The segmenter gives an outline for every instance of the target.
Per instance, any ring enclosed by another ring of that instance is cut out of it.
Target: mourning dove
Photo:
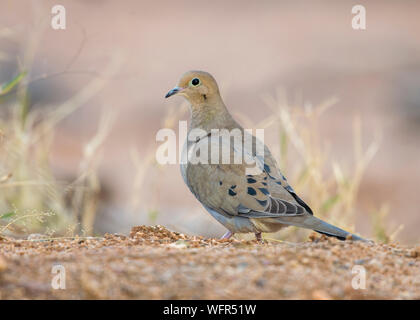
[[[295,192],[280,171],[274,158],[267,147],[256,138],[243,129],[232,117],[228,111],[220,95],[218,86],[214,78],[209,73],[201,71],[189,71],[182,76],[177,86],[168,92],[165,98],[177,95],[185,97],[190,103],[191,118],[183,154],[186,159],[181,165],[181,171],[184,181],[194,195],[211,215],[229,230],[222,238],[229,238],[235,233],[254,233],[258,241],[262,232],[274,232],[291,225],[308,229],[343,240],[350,238],[354,240],[365,240],[358,236],[331,225],[314,216],[311,209]],[[236,132],[243,134],[238,148],[230,137],[227,141],[220,132]],[[235,161],[235,156],[243,156],[242,162]],[[246,138],[251,138],[250,147],[246,147]],[[222,158],[226,153],[226,149],[230,152],[227,160]],[[202,155],[207,152],[208,161]],[[256,151],[259,146],[261,153]]]

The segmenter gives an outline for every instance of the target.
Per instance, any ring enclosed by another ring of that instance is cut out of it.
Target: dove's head
[[[206,72],[200,71],[189,71],[184,74],[181,78],[177,86],[175,87],[166,94],[165,98],[175,95],[181,95],[185,97],[191,104],[200,104],[205,102],[208,100],[220,99],[219,89],[217,84],[213,76]]]

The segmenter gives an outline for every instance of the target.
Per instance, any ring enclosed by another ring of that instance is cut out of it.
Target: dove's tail
[[[311,223],[317,225],[312,229],[315,231],[321,234],[325,234],[326,236],[330,236],[335,237],[340,240],[346,240],[350,235],[352,240],[355,240],[366,241],[366,240],[356,235],[339,228],[324,221],[313,216],[312,215],[313,220],[315,220]]]
[[[294,219],[288,219],[280,221],[283,223],[300,227],[313,230],[321,234],[328,236],[335,237],[340,240],[346,240],[350,235],[352,240],[367,241],[367,240],[360,237],[356,235],[334,226],[312,215],[307,215],[300,217],[294,217]]]

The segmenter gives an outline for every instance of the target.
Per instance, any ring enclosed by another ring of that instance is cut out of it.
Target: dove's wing
[[[194,194],[204,205],[225,215],[240,216],[251,218],[265,218],[285,216],[295,216],[311,213],[309,208],[294,192],[278,169],[274,159],[268,149],[264,146],[264,157],[260,157],[255,151],[255,147],[259,142],[253,137],[253,147],[248,150],[243,144],[239,147],[230,140],[222,139],[214,135],[204,137],[190,147],[188,153],[188,165],[186,169],[186,180],[189,187]],[[217,149],[222,156],[223,148],[230,151],[228,163],[224,164],[221,156],[218,163],[201,163],[196,160],[197,153],[203,155],[203,150],[210,150],[209,154],[214,155]],[[234,164],[235,157],[243,153],[243,163]]]
[[[248,154],[248,162],[241,164],[233,164],[234,155],[242,152],[231,143],[226,146],[230,151],[231,162],[227,164],[198,163],[194,164],[190,162],[190,158],[193,154],[206,148],[210,145],[210,149],[225,145],[219,141],[216,147],[215,140],[207,136],[192,144],[188,151],[188,164],[185,169],[185,178],[189,188],[202,204],[211,211],[217,212],[226,217],[240,217],[249,218],[256,222],[263,218],[270,223],[274,222],[282,224],[291,225],[314,230],[320,233],[343,240],[350,236],[355,240],[365,240],[356,235],[350,233],[313,216],[311,210],[295,193],[278,169],[275,161],[266,147],[264,147],[264,160],[244,148],[244,153]],[[259,173],[253,174],[248,174],[246,168],[259,167]]]

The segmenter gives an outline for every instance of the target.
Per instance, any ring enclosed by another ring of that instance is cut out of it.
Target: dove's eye
[[[198,78],[194,78],[191,80],[191,84],[194,86],[196,86],[200,84],[200,80]]]

